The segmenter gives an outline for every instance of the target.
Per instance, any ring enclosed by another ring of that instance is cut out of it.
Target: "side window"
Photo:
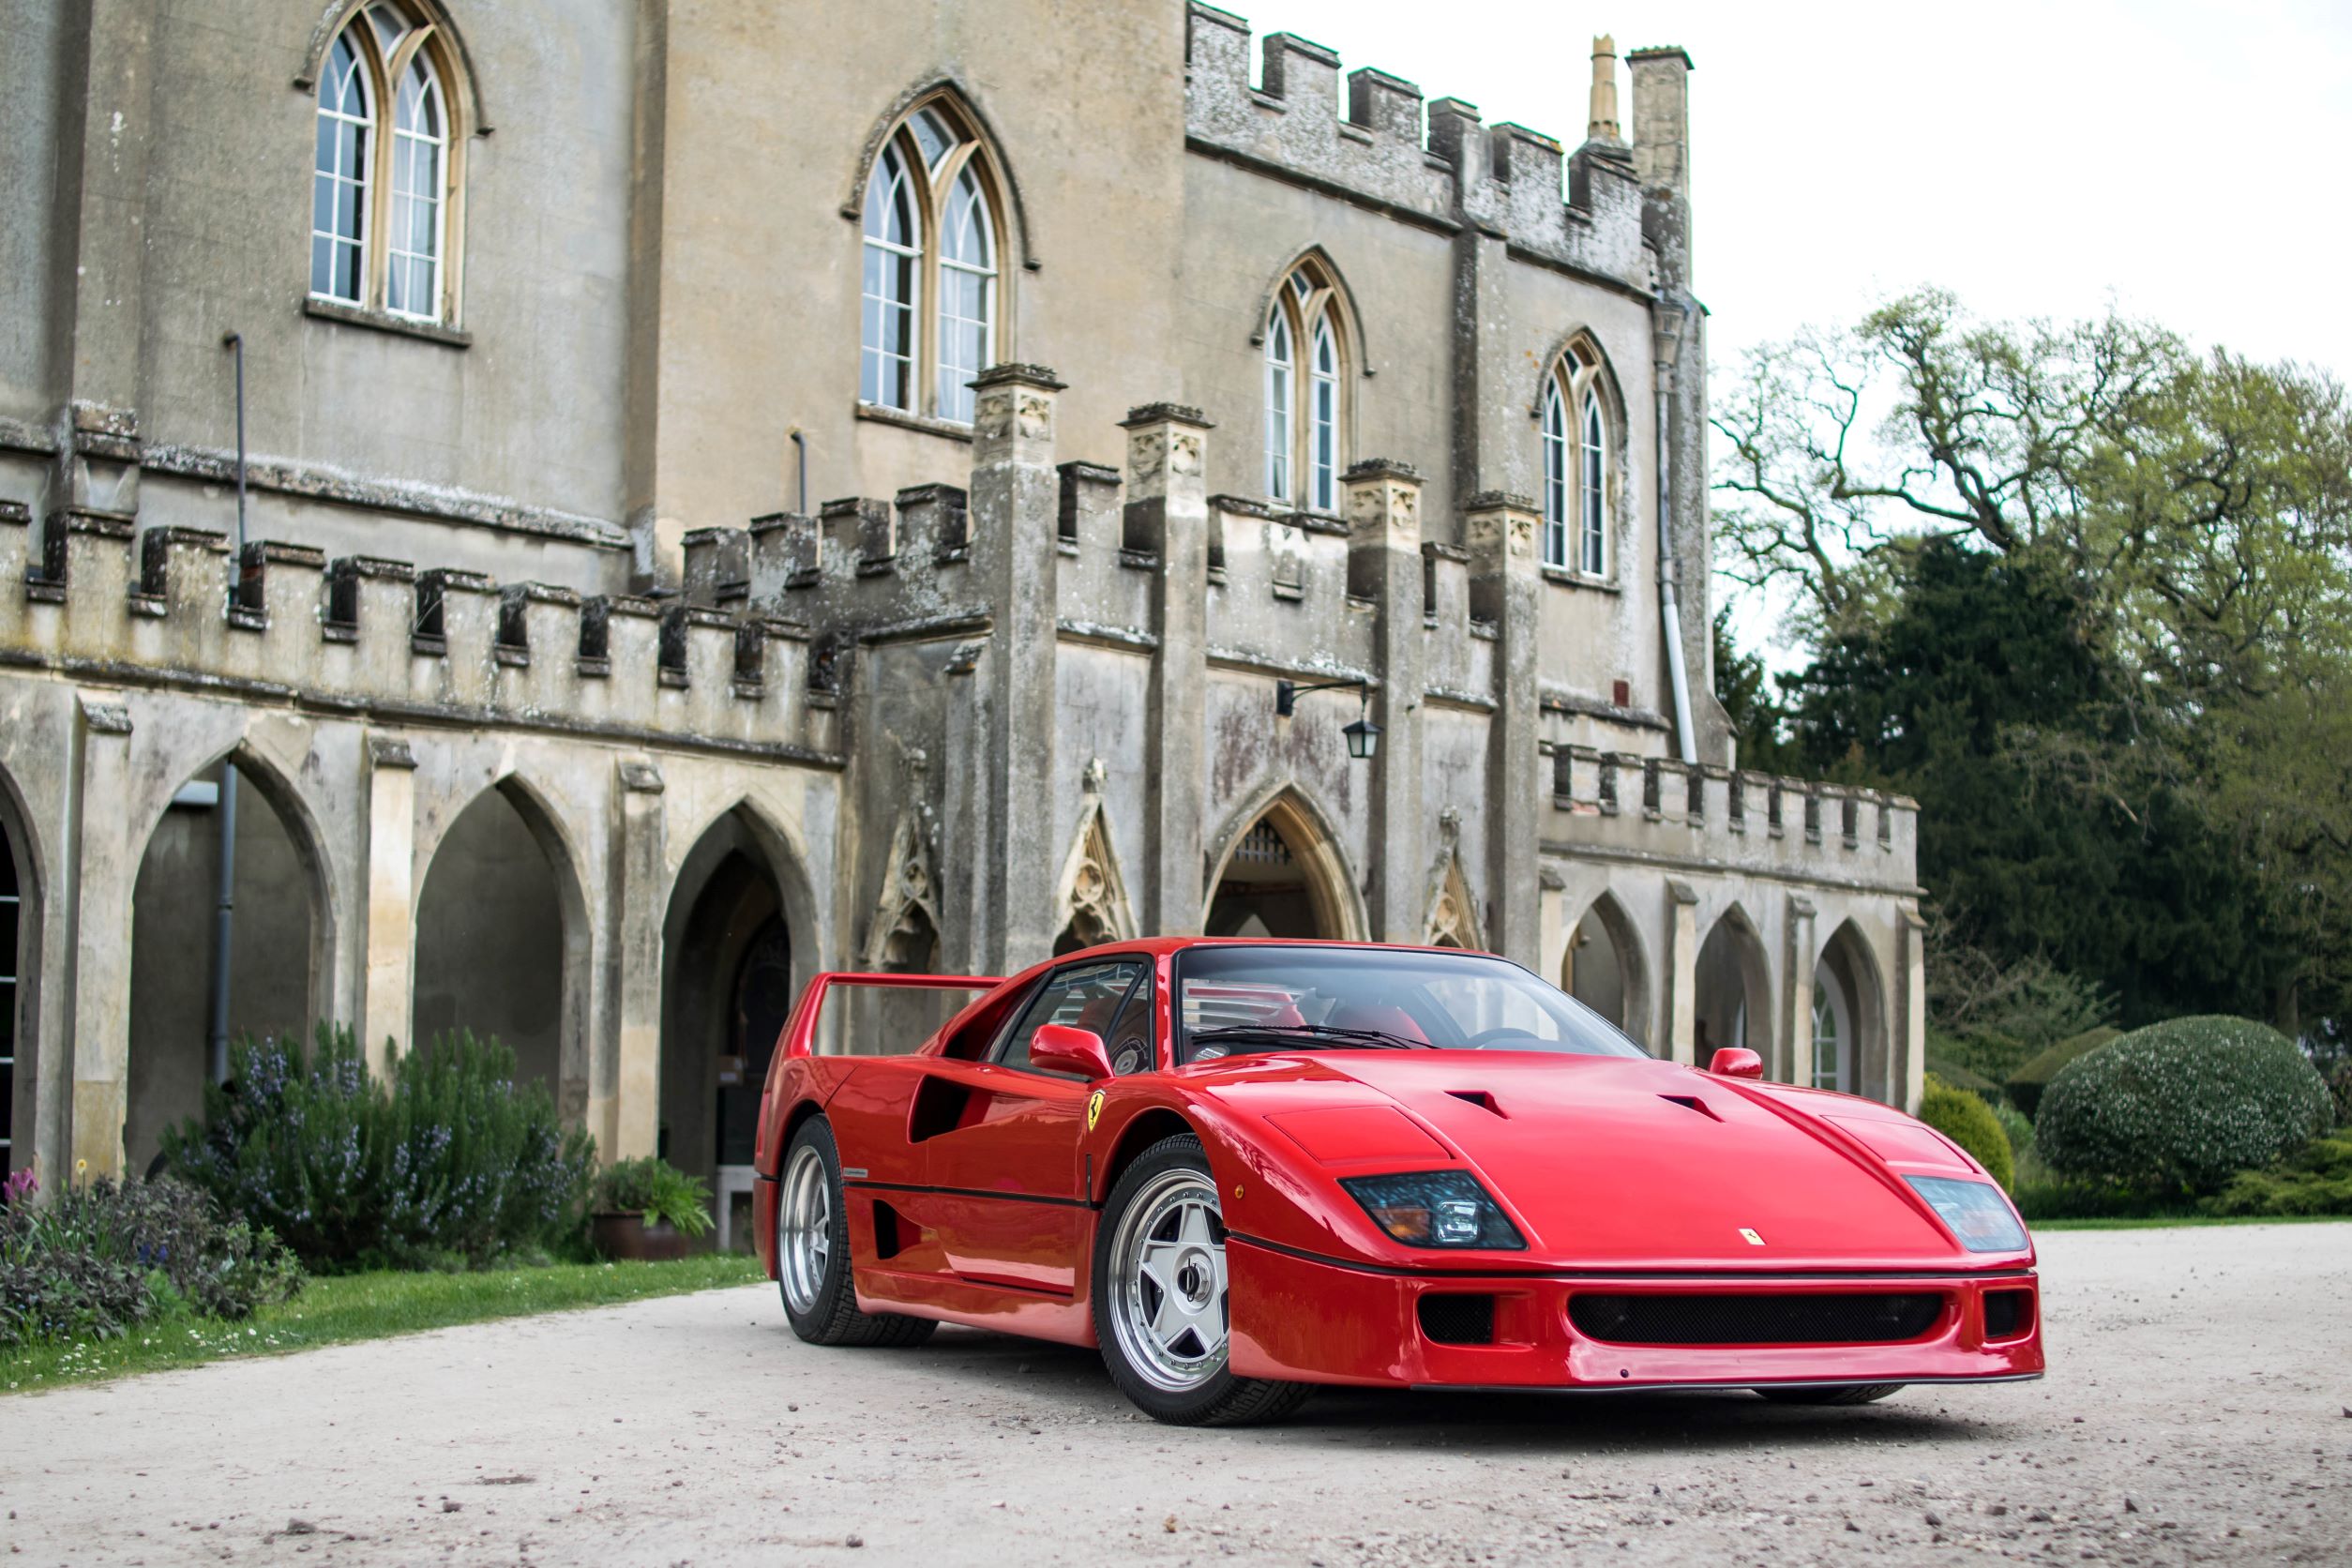
[[[1119,1046],[1111,1039],[1114,1027],[1123,1023],[1123,1006],[1148,974],[1148,966],[1140,960],[1111,960],[1076,966],[1049,975],[1001,1041],[994,1059],[999,1064],[1023,1071],[1041,1071],[1030,1063],[1030,1043],[1039,1029],[1049,1023],[1090,1030],[1103,1036],[1115,1054]],[[1142,1030],[1148,1042],[1148,1021]]]
[[[1103,1033],[1115,1075],[1123,1076],[1150,1071],[1157,1065],[1153,1046],[1153,987],[1148,969],[1128,993],[1109,1029]]]

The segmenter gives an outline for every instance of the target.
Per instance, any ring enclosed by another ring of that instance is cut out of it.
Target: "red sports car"
[[[1318,1384],[1528,1390],[1741,1389],[1796,1403],[1861,1404],[1907,1383],[2019,1380],[2043,1370],[2033,1245],[2002,1191],[1964,1151],[1917,1121],[1872,1101],[1763,1081],[1753,1052],[1720,1050],[1706,1072],[1654,1060],[1592,1013],[1512,962],[1459,950],[1187,938],[1123,942],[1060,958],[1013,978],[820,975],[801,1000],[767,1078],[756,1160],[761,1249],[795,1332],[813,1344],[914,1344],[942,1319],[1099,1349],[1114,1380],[1149,1414],[1177,1424],[1262,1421],[1287,1414]],[[852,986],[983,990],[910,1054],[815,1054],[821,1018]]]

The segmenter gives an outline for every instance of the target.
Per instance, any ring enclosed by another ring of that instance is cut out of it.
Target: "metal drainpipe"
[[[1678,570],[1671,541],[1672,489],[1669,429],[1671,395],[1676,388],[1678,354],[1693,310],[1689,300],[1662,296],[1652,310],[1680,309],[1681,320],[1668,327],[1661,318],[1656,333],[1657,547],[1663,640],[1667,661],[1679,756],[1685,765],[1695,765],[1697,761],[1677,590]]]
[[[234,932],[234,868],[237,803],[237,773],[233,763],[224,762],[218,798],[219,864],[210,1021],[208,1035],[210,1076],[214,1083],[225,1081],[229,1074],[229,1033]],[[247,446],[244,384],[244,355],[241,333],[231,332],[222,340],[234,355],[236,442],[236,568],[232,574],[230,595],[234,601],[244,568],[247,541]]]
[[[805,438],[799,427],[795,426],[787,434],[796,449],[797,464],[797,515],[807,516],[807,466]]]

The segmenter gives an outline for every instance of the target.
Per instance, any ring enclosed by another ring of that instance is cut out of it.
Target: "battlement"
[[[1187,142],[1191,149],[1384,210],[1397,219],[1451,233],[1469,225],[1502,234],[1515,251],[1533,260],[1603,277],[1645,294],[1658,287],[1657,255],[1646,245],[1638,150],[1611,140],[1591,140],[1569,155],[1557,139],[1512,123],[1486,127],[1474,104],[1447,97],[1425,102],[1416,83],[1367,67],[1348,73],[1345,114],[1341,113],[1339,56],[1323,46],[1280,32],[1262,38],[1261,86],[1250,85],[1250,28],[1245,20],[1197,2],[1190,7],[1187,44]]]
[[[1907,797],[1865,789],[1569,745],[1547,746],[1552,794],[1545,837],[1591,847],[1654,845],[1661,831],[1681,830],[1711,855],[1744,869],[1834,878],[1873,884],[1885,882],[1889,867],[1915,865],[1918,805]]]
[[[28,508],[0,501],[0,661],[97,683],[177,687],[399,723],[451,723],[588,732],[640,742],[838,763],[832,695],[815,686],[808,627],[782,616],[626,596],[591,596],[533,581],[501,585],[477,573],[361,555],[332,558],[309,546],[260,540],[236,552],[224,534],[193,527],[138,526],[128,515],[67,506],[41,520],[38,549]]]

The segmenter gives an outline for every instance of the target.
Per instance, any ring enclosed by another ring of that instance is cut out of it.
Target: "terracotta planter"
[[[691,1241],[666,1221],[648,1225],[641,1214],[634,1212],[597,1213],[590,1217],[593,1243],[599,1255],[611,1260],[671,1261],[687,1256]]]

